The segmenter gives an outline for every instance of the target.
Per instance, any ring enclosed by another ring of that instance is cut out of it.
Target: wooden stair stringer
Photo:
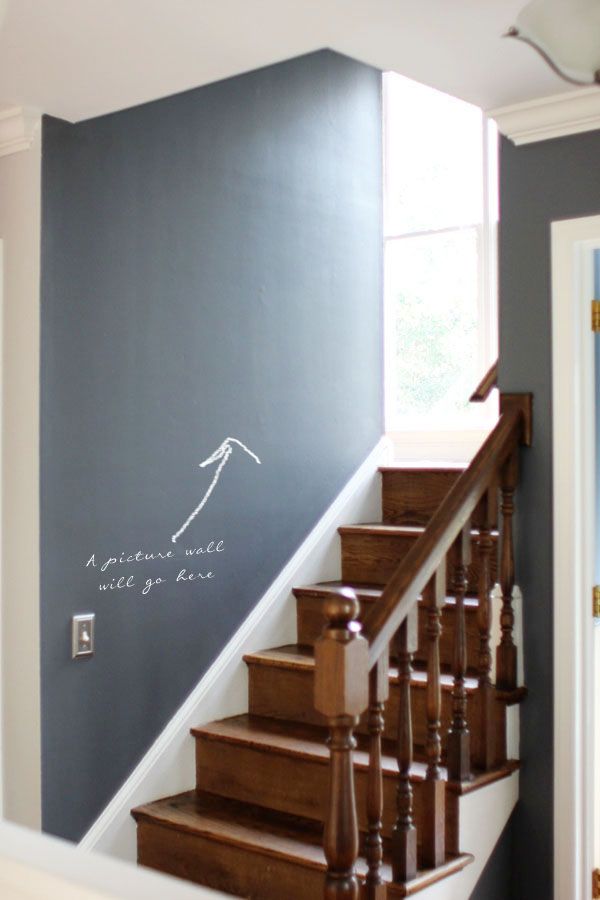
[[[322,896],[325,867],[322,840],[329,771],[325,723],[313,707],[314,647],[323,624],[323,607],[331,593],[348,583],[355,588],[363,608],[377,603],[389,576],[419,535],[463,467],[380,468],[384,492],[381,523],[340,525],[342,581],[310,583],[294,588],[299,643],[247,653],[244,658],[249,674],[248,713],[190,729],[196,742],[196,790],[137,807],[133,813],[138,825],[139,862],[248,900],[315,900]],[[518,797],[518,762],[509,762],[460,785],[446,782],[446,862],[434,871],[419,871],[417,878],[404,885],[390,883],[389,844],[394,817],[398,767],[394,754],[398,712],[398,676],[391,658],[389,699],[386,705],[383,750],[384,814],[383,818],[384,872],[389,898],[418,895],[426,900],[463,900],[470,895]],[[425,640],[421,639],[411,683],[415,753],[411,774],[417,834],[422,830],[424,769],[423,756],[426,693]],[[478,696],[476,673],[478,642],[478,527],[482,522],[479,507],[472,521],[474,560],[469,572],[469,593],[465,606],[469,665],[466,682],[469,703]],[[449,597],[443,605],[441,650],[442,741],[447,731],[452,690],[451,663],[455,602]],[[365,715],[357,728],[354,764],[359,827],[364,838],[368,763]],[[509,712],[515,720],[523,690],[497,697],[503,736]],[[365,877],[365,861],[361,856],[356,864],[359,878]],[[422,493],[412,481],[422,479]],[[426,616],[419,614],[421,631]]]

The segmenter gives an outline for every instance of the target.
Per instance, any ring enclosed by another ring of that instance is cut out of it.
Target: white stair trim
[[[459,846],[462,852],[474,854],[474,861],[459,872],[431,886],[418,894],[419,900],[465,900],[470,897],[511,815],[519,796],[519,773],[517,771],[508,777],[467,794],[459,799]]]
[[[247,670],[242,658],[245,653],[268,647],[296,642],[296,610],[291,595],[292,586],[340,578],[340,550],[337,529],[340,525],[381,520],[381,488],[377,468],[387,452],[387,440],[383,437],[345,486],[177,712],[80,842],[80,849],[100,851],[122,859],[137,860],[135,824],[130,814],[131,809],[153,798],[176,794],[190,789],[195,782],[194,742],[189,733],[191,727],[247,711]]]

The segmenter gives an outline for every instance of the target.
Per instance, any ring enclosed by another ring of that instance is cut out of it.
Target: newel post
[[[359,605],[355,592],[348,588],[343,588],[326,602],[325,613],[328,624],[315,646],[316,669],[315,676],[315,708],[327,718],[329,726],[330,770],[329,796],[324,836],[324,849],[327,865],[324,894],[325,900],[358,900],[360,886],[354,869],[359,850],[359,837],[354,784],[353,757],[352,752],[355,746],[353,733],[361,713],[367,708],[369,700],[369,678],[368,643],[360,634],[360,629],[356,621],[359,611]]]

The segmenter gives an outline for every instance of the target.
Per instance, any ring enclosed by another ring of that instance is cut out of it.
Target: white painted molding
[[[31,147],[36,132],[41,123],[41,116],[37,111],[19,106],[0,107],[0,157],[28,149]]]
[[[551,139],[593,130],[600,128],[600,88],[594,86],[487,111],[487,115],[495,121],[500,132],[518,145]]]
[[[523,619],[523,613],[524,605],[522,592],[519,586],[515,584],[512,594],[512,602],[514,617],[513,637],[517,648],[517,687],[524,687],[526,683],[525,676],[524,642]]]
[[[482,874],[486,864],[505,828],[519,796],[519,773],[515,772],[510,776],[459,798],[459,845],[462,852],[474,854],[474,861],[459,873],[441,881],[424,890],[418,894],[419,900],[463,900],[471,896]]]
[[[594,687],[594,632],[591,607],[595,557],[595,460],[594,357],[593,336],[589,326],[589,302],[593,295],[593,250],[600,249],[600,216],[552,222],[552,352],[554,619],[554,900],[587,900],[590,890],[589,879],[594,863],[593,833],[595,692]]]
[[[502,590],[499,584],[495,583],[490,593],[491,611],[490,645],[492,649],[492,662],[491,679],[494,684],[496,681],[496,672],[497,658],[496,649],[499,645],[501,640],[501,628],[500,624],[502,604],[503,603]]]
[[[381,491],[377,468],[387,451],[388,439],[382,439],[351,478],[215,661],[78,845],[84,850],[97,850],[133,862],[136,858],[135,826],[130,814],[131,808],[155,798],[188,790],[195,784],[194,743],[189,733],[191,727],[247,711],[247,672],[242,655],[251,651],[295,642],[297,637],[295,607],[291,597],[292,586],[339,578],[340,556],[338,525],[377,520],[381,518]]]
[[[430,462],[438,464],[449,463],[461,463],[468,464],[475,455],[497,422],[497,412],[495,418],[490,418],[488,428],[432,431],[417,430],[394,432],[388,432],[393,450],[393,459],[396,464]]]

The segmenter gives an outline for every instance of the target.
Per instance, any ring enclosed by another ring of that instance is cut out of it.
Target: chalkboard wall
[[[328,51],[321,52],[116,114],[73,125],[45,117],[43,129],[42,328],[41,347],[41,647],[44,829],[72,839],[80,838],[382,433],[381,335],[381,73]],[[96,656],[80,663],[70,660],[70,616],[88,611],[97,613]],[[212,485],[214,489],[197,515],[180,531]],[[222,447],[205,468],[198,465]]]

